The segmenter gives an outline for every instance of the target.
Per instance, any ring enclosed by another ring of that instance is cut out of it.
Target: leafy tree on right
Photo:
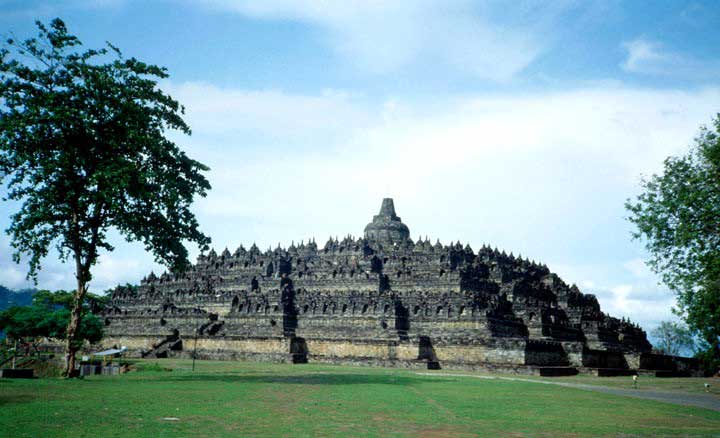
[[[647,263],[656,273],[660,274],[663,281],[677,296],[676,313],[683,318],[692,332],[702,339],[699,356],[707,370],[716,371],[720,363],[720,113],[713,120],[711,128],[702,127],[688,154],[678,157],[670,157],[665,160],[663,173],[641,180],[642,192],[637,198],[626,202],[626,207],[630,214],[628,219],[638,227],[632,237],[644,240],[651,257]]]

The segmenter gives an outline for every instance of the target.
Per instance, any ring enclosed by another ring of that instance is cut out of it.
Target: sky
[[[263,249],[314,238],[322,244],[331,236],[360,235],[384,197],[392,197],[413,238],[469,243],[476,250],[484,243],[546,264],[567,282],[597,296],[605,313],[631,319],[647,330],[672,317],[673,295],[643,263],[648,257],[642,241],[633,241],[624,202],[639,193],[641,177],[660,172],[665,157],[687,153],[701,125],[709,124],[720,108],[720,3],[712,1],[618,1],[398,1],[86,0],[48,1],[0,0],[0,35],[21,38],[35,35],[34,21],[61,17],[87,47],[99,48],[108,40],[129,56],[167,67],[170,76],[159,85],[184,105],[192,136],[167,133],[192,157],[210,166],[207,176],[214,189],[192,207],[217,251],[255,243]],[[164,271],[141,246],[112,233],[116,251],[102,254],[93,272],[92,291],[101,292],[120,283],[136,283],[150,271]],[[8,235],[0,234],[0,284],[14,288],[33,286],[25,278],[26,266],[12,262]],[[73,268],[50,255],[44,262],[37,288],[73,289]],[[17,204],[0,203],[0,227],[6,229]],[[189,247],[194,260],[199,250]]]

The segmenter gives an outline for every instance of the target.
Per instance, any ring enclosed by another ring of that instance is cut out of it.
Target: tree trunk
[[[75,257],[76,267],[77,289],[74,294],[70,317],[66,334],[66,343],[65,347],[66,353],[65,369],[63,375],[67,378],[72,378],[79,377],[79,370],[75,370],[76,362],[76,354],[81,344],[81,340],[77,338],[82,316],[82,309],[84,300],[87,290],[87,283],[88,273],[82,263],[79,251],[76,251]]]

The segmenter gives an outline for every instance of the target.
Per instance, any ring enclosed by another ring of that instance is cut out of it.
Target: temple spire
[[[400,218],[396,215],[393,198],[384,198],[379,212],[378,216],[381,216],[389,218],[400,221]]]
[[[409,230],[407,226],[403,224],[400,217],[396,213],[392,197],[383,199],[379,214],[374,216],[373,221],[366,226],[365,231],[365,238],[369,240],[374,240],[393,243],[403,242],[409,240]]]

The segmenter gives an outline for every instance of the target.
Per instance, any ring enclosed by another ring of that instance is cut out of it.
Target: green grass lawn
[[[72,381],[54,378],[30,380],[0,379],[0,436],[218,436],[261,435],[284,436],[496,436],[619,436],[647,435],[720,436],[720,412],[534,383],[445,376],[421,376],[410,370],[312,365],[296,365],[198,361],[196,372],[190,371],[190,361],[179,360],[139,361],[140,371],[113,377],[99,376]],[[603,384],[601,380],[581,383]],[[159,371],[164,366],[173,371]]]

